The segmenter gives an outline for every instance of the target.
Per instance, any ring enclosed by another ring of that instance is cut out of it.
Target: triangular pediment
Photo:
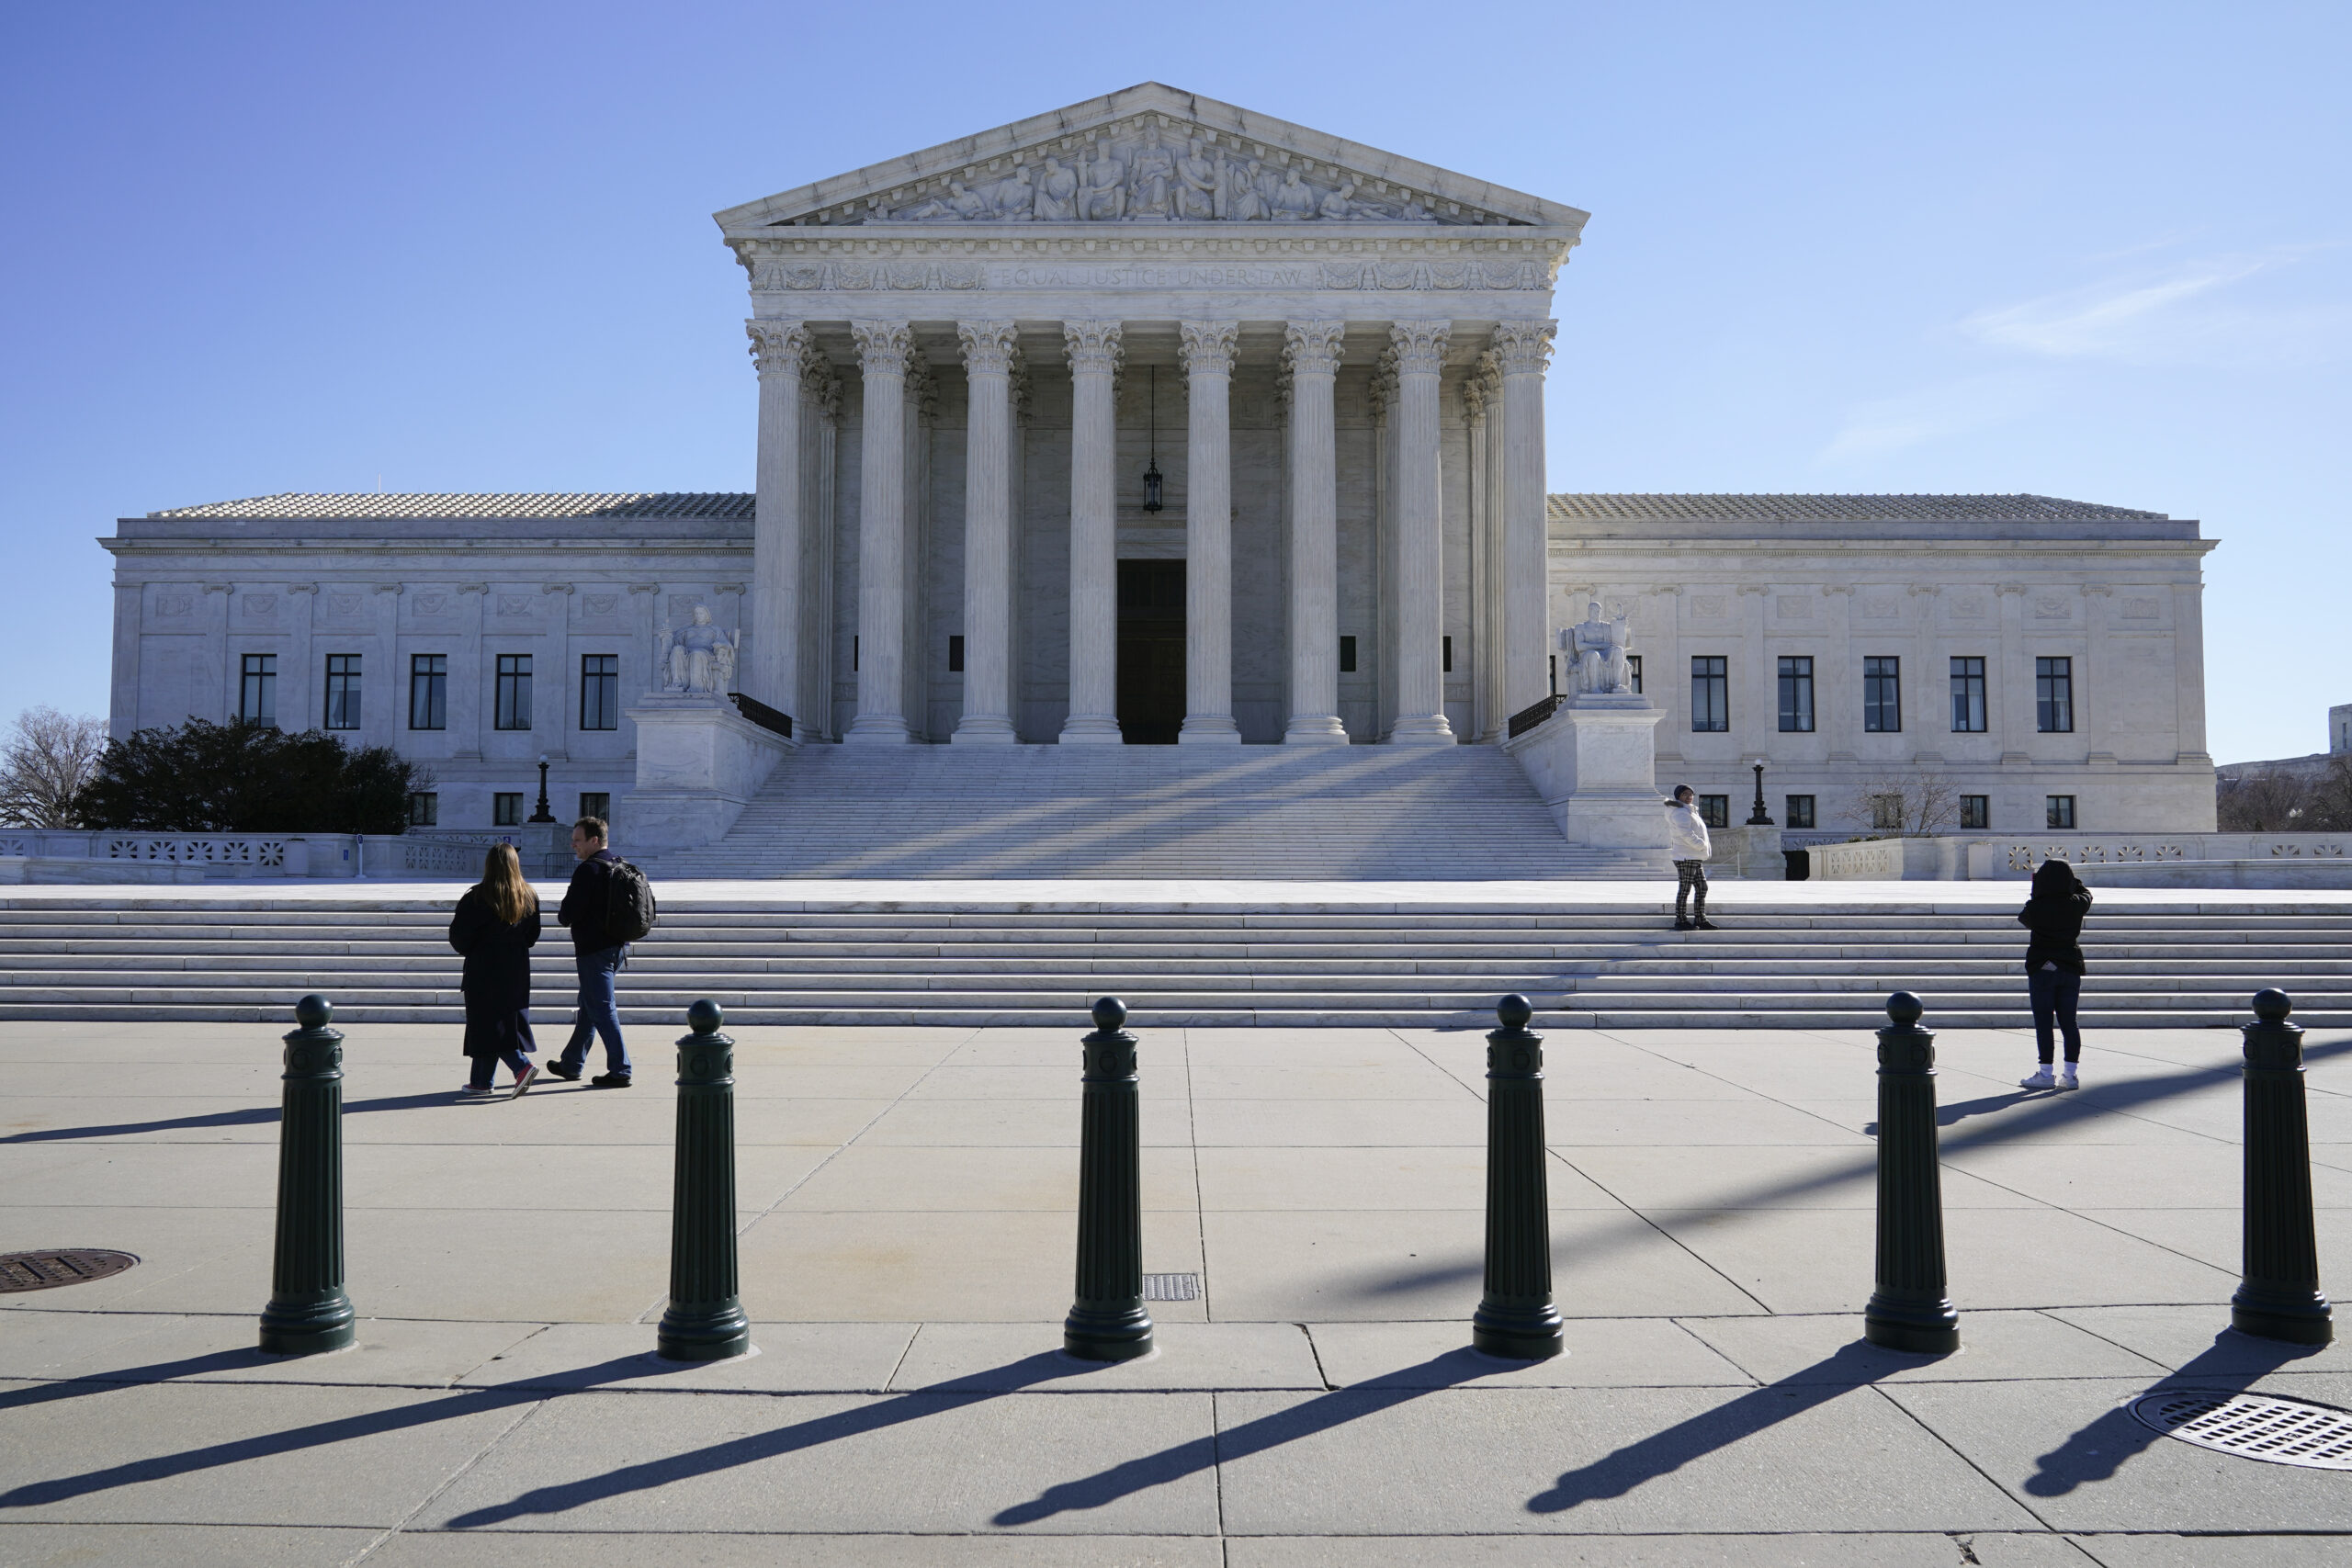
[[[1578,231],[1589,216],[1584,211],[1159,84],[1146,84],[721,211],[714,216],[729,236],[748,237],[783,226],[1229,223],[1249,221],[1433,225],[1529,225]]]

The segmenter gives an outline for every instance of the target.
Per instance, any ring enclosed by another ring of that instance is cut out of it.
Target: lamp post
[[[526,820],[532,824],[553,823],[555,819],[550,813],[548,783],[549,761],[548,756],[543,753],[538,757],[539,786],[535,814]]]
[[[1756,760],[1751,762],[1755,777],[1755,792],[1750,818],[1747,822],[1746,826],[1771,826],[1775,824],[1767,812],[1763,787],[1764,760]]]

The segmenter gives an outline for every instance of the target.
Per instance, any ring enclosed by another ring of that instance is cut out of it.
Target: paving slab
[[[1301,1326],[1286,1324],[1158,1322],[1160,1303],[1153,1303],[1155,1350],[1148,1356],[1121,1362],[1088,1362],[1061,1351],[1062,1324],[923,1324],[890,1383],[893,1392],[1102,1392],[1227,1389],[1321,1389],[1327,1385],[1312,1343]]]
[[[684,1395],[665,1398],[587,1393],[547,1405],[432,1501],[417,1520],[427,1529],[984,1532],[1016,1528],[1041,1533],[1209,1535],[1218,1528],[1211,1399],[1206,1393],[892,1395],[888,1397]],[[1108,1470],[1119,1479],[1085,1489],[1080,1508],[1012,1525],[999,1517],[1062,1480]]]
[[[1669,1145],[1679,1146],[1784,1145],[1867,1147],[1870,1142],[1857,1122],[1842,1122],[1808,1108],[1759,1099],[1736,1100],[1560,1100],[1546,1097],[1546,1136],[1549,1144],[1567,1151],[1584,1145]]]
[[[1739,1209],[1874,1209],[1877,1201],[1875,1147],[1843,1145],[1832,1146],[1779,1145],[1713,1145],[1698,1149],[1671,1145],[1584,1145],[1560,1152],[1561,1157],[1618,1201],[1640,1210],[1724,1207]],[[1950,1168],[1941,1177],[1945,1207],[2013,1208],[2036,1206],[2041,1200],[2015,1192]]]
[[[382,1529],[220,1525],[94,1524],[52,1525],[0,1523],[0,1563],[11,1568],[91,1568],[101,1563],[113,1568],[345,1568],[385,1535]]]
[[[1283,1210],[1320,1211],[1480,1208],[1485,1199],[1486,1151],[1483,1145],[1446,1147],[1204,1147],[1198,1151],[1199,1203],[1209,1211]],[[1548,1170],[1548,1187],[1551,1208],[1622,1210],[1624,1205],[1572,1168],[1555,1160]]]
[[[1326,1380],[1331,1386],[1364,1388],[1751,1386],[1756,1380],[1675,1321],[1663,1318],[1576,1318],[1567,1322],[1564,1354],[1539,1360],[1506,1359],[1472,1349],[1467,1318],[1457,1322],[1400,1323],[1325,1323],[1307,1325]]]
[[[311,1356],[268,1356],[257,1349],[257,1316],[109,1314],[102,1327],[79,1331],[86,1351],[44,1375],[96,1381],[138,1382],[183,1382],[364,1385],[445,1389],[540,1329],[538,1323],[362,1318],[354,1325],[357,1342],[346,1350]],[[0,1320],[0,1347],[6,1346],[22,1322],[57,1314],[12,1314]]]
[[[757,1354],[700,1363],[670,1361],[656,1355],[657,1332],[655,1324],[558,1324],[540,1328],[480,1362],[462,1380],[464,1386],[527,1391],[631,1390],[668,1392],[803,1393],[883,1393],[915,1332],[914,1323],[830,1324],[754,1322],[751,1337]]]
[[[2158,1376],[2169,1368],[2051,1314],[2028,1311],[1984,1311],[1962,1314],[1962,1350],[1948,1356],[1917,1355],[1885,1349],[1864,1341],[1860,1313],[1681,1319],[1682,1327],[1759,1381],[1771,1383],[2021,1381],[2041,1378]]]
[[[1453,1535],[1440,1544],[1426,1536],[1227,1537],[1227,1568],[1428,1568],[1440,1550],[1447,1568],[1751,1568],[1765,1562],[1775,1568],[1954,1568],[1973,1562],[1986,1568],[2090,1568],[2090,1560],[2063,1538],[2052,1534],[1976,1533],[1738,1534],[1602,1535],[1539,1538]]]
[[[1408,1098],[1357,1100],[1201,1100],[1194,1102],[1194,1134],[1201,1146],[1419,1147],[1437,1146],[1485,1146],[1487,1107],[1464,1093],[1433,1099]]]
[[[786,1562],[794,1568],[1225,1568],[1224,1549],[1214,1537],[1080,1535],[1002,1537],[885,1532],[853,1534],[666,1534],[638,1530],[601,1535],[563,1531],[451,1531],[408,1529],[391,1537],[367,1559],[368,1568],[643,1568],[650,1560],[710,1568],[771,1568]]]
[[[786,1209],[799,1211],[1046,1211],[1076,1216],[1080,1169],[1075,1146],[946,1146],[860,1144],[841,1149],[782,1201]],[[1143,1149],[1140,1163],[1144,1208],[1159,1210],[1194,1207],[1198,1191],[1191,1147],[1155,1145]]]
[[[2230,1327],[2231,1314],[2225,1297],[2206,1304],[2086,1306],[2052,1308],[2048,1314],[2124,1348],[2169,1370],[2185,1369],[2226,1375],[2292,1371],[2352,1373],[2352,1341],[2342,1335],[2330,1346],[2306,1347],[2240,1335]]]

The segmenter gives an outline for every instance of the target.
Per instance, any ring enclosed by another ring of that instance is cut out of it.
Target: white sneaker
[[[2062,1066],[2058,1088],[2063,1090],[2072,1090],[2080,1088],[2076,1066],[2071,1063]]]
[[[2046,1065],[2038,1067],[2033,1075],[2020,1081],[2020,1087],[2030,1089],[2051,1089],[2058,1087],[2058,1080],[2054,1077],[2051,1067]]]

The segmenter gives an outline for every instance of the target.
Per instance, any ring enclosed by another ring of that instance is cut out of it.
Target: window
[[[1453,639],[1450,635],[1442,637],[1442,671],[1445,673],[1451,673],[1453,668]]]
[[[414,730],[441,730],[447,728],[447,655],[419,654],[412,657],[410,729]]]
[[[1900,831],[1905,824],[1905,807],[1903,795],[1899,793],[1873,794],[1870,798],[1872,829],[1883,831]]]
[[[500,730],[526,730],[532,728],[532,655],[503,654],[497,656],[494,728]]]
[[[1952,657],[1950,661],[1951,708],[1951,733],[1984,733],[1986,728],[1986,703],[1984,659],[1981,657]]]
[[[965,639],[963,636],[955,635],[948,637],[947,670],[949,673],[960,673],[965,671]]]
[[[589,655],[582,656],[580,729],[584,730],[616,730],[618,718],[618,659],[617,655]]]
[[[239,716],[245,723],[275,727],[276,656],[272,654],[247,654],[243,656]]]
[[[1637,655],[1628,655],[1626,660],[1630,691],[1634,694],[1641,694],[1643,690],[1642,658]]]
[[[2075,797],[2072,795],[2050,795],[2045,797],[2045,826],[2052,829],[2073,829],[2075,826]]]
[[[1778,660],[1779,701],[1779,729],[1783,732],[1812,732],[1815,728],[1814,704],[1814,661],[1811,657],[1781,656]]]
[[[1900,732],[1902,728],[1899,671],[1899,659],[1893,657],[1865,657],[1864,661],[1864,728],[1866,732],[1882,733]]]
[[[856,635],[853,635],[853,651],[852,667],[854,673],[860,669],[860,637]]]
[[[1728,795],[1700,795],[1698,798],[1699,813],[1703,823],[1712,829],[1728,827],[1729,798]]]
[[[611,797],[609,792],[582,792],[578,795],[579,807],[575,818],[592,817],[606,821],[610,821],[610,805]]]
[[[1557,665],[1557,656],[1554,655],[1548,658],[1547,661],[1549,690],[1552,695],[1558,695]]]
[[[1340,637],[1339,640],[1339,671],[1342,673],[1352,673],[1357,671],[1357,637],[1351,635]]]
[[[357,730],[361,722],[361,655],[328,655],[326,662],[326,693],[324,728],[329,730]]]
[[[519,792],[512,793],[502,792],[493,794],[493,826],[509,827],[521,825],[524,818],[524,795]]]
[[[2071,658],[2036,658],[2037,728],[2042,733],[2070,733],[2074,727],[2071,679]]]
[[[1787,827],[1792,829],[1813,829],[1816,825],[1815,795],[1790,795],[1785,797],[1785,816]]]
[[[1694,656],[1691,660],[1691,695],[1690,727],[1693,732],[1721,732],[1728,730],[1727,658],[1724,656]]]
[[[437,827],[437,792],[414,792],[407,795],[407,823],[413,827]]]
[[[1963,829],[1984,830],[1989,829],[1989,796],[1982,795],[1962,795],[1960,798],[1960,827]]]

